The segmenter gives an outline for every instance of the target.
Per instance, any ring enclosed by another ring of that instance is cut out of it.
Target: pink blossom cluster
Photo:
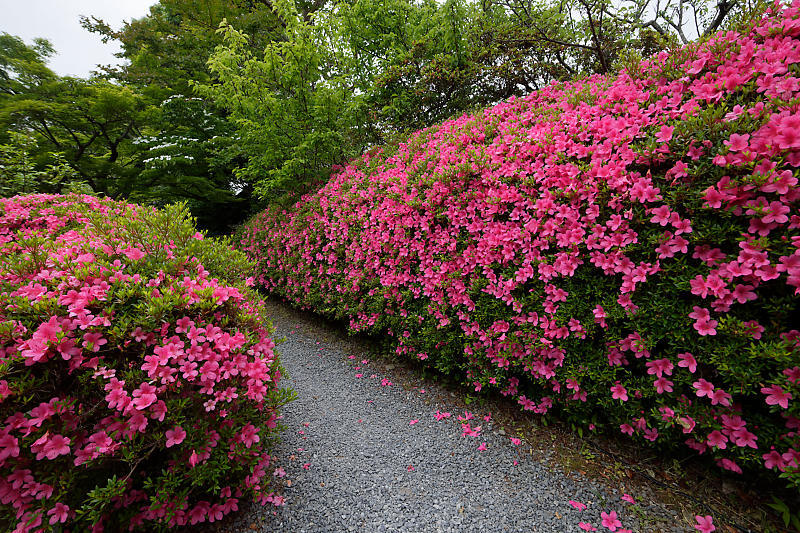
[[[799,485],[800,452],[800,332],[796,331],[800,290],[800,104],[800,1],[789,6],[777,5],[741,31],[724,31],[703,42],[656,56],[618,74],[553,84],[537,92],[414,134],[405,144],[373,150],[335,173],[324,187],[303,197],[291,210],[268,210],[249,222],[239,247],[259,263],[259,281],[266,289],[304,307],[350,321],[350,329],[393,336],[397,355],[418,359],[442,371],[456,373],[475,390],[494,388],[518,401],[522,409],[543,414],[555,408],[574,421],[618,430],[647,442],[684,444],[733,472],[766,467]]]
[[[267,470],[272,459],[266,447],[277,423],[278,385],[281,373],[260,302],[243,284],[232,285],[211,275],[196,258],[184,255],[179,235],[144,234],[135,241],[122,239],[126,221],[146,216],[147,209],[91,197],[39,195],[0,200],[0,399],[0,523],[15,524],[14,533],[45,531],[55,526],[96,531],[179,526],[217,520],[236,509],[241,498],[250,497],[265,503],[277,501],[269,490]],[[101,215],[110,226],[101,228],[92,219]]]

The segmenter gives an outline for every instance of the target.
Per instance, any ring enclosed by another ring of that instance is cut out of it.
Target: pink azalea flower
[[[785,469],[785,463],[783,457],[778,452],[773,449],[771,452],[761,455],[764,462],[766,468],[771,470],[777,468],[782,471]]]
[[[726,449],[728,440],[728,438],[718,430],[714,430],[708,435],[706,443],[711,447],[715,447],[721,449]]]
[[[12,394],[12,392],[6,380],[0,380],[0,401],[1,401]]]
[[[714,385],[706,380],[702,378],[692,384],[696,390],[696,394],[698,397],[702,397],[706,396],[710,397],[713,393],[715,389]]]
[[[673,382],[663,377],[659,377],[653,384],[659,394],[663,394],[665,392],[673,392],[673,387],[672,389]]]
[[[486,442],[482,442],[478,447],[478,450],[481,451],[485,451],[487,448],[487,444]]]
[[[133,391],[133,396],[134,398],[132,402],[135,407],[139,410],[143,410],[155,402],[157,398],[155,393],[157,389],[148,383],[142,382],[139,388],[138,388]]]
[[[712,517],[709,515],[703,516],[697,515],[695,516],[697,524],[693,527],[702,533],[711,533],[716,530],[716,527],[714,526]]]
[[[716,389],[715,391],[708,395],[712,405],[716,405],[720,404],[724,406],[730,406],[732,398],[730,394],[721,389]]]
[[[621,498],[622,500],[632,504],[635,504],[635,500],[630,494],[624,493]]]
[[[673,133],[675,128],[663,125],[656,136],[656,140],[659,142],[667,142],[671,140],[673,136]]]
[[[736,473],[741,474],[742,472],[741,468],[735,463],[736,462],[726,458],[724,458],[717,461],[717,465],[725,469]]]
[[[644,438],[649,441],[654,442],[657,440],[658,436],[658,432],[656,428],[647,428],[643,430]]]
[[[510,437],[510,439],[511,443],[515,446],[519,446],[521,443],[521,439],[513,437]]]
[[[618,519],[616,511],[612,511],[608,513],[601,511],[602,525],[611,531],[615,531],[622,526],[621,521]]]
[[[683,427],[683,433],[686,434],[690,433],[694,430],[696,423],[693,418],[686,416],[688,417],[679,417],[678,420],[679,424]]]
[[[187,434],[186,431],[181,428],[181,426],[177,426],[174,428],[166,431],[166,447],[171,447],[178,444],[182,443],[185,438]]]
[[[31,451],[37,454],[35,459],[40,460],[46,458],[52,460],[61,455],[65,455],[70,453],[70,446],[71,440],[67,437],[60,435],[55,435],[51,436],[46,433],[34,442],[31,447]]]
[[[716,326],[718,325],[718,321],[714,320],[697,320],[693,326],[696,330],[701,336],[712,336],[716,335]]]
[[[101,346],[108,343],[107,339],[104,338],[101,333],[87,333],[83,335],[84,341],[82,344],[85,348],[90,349],[94,352],[98,352]]]
[[[767,395],[766,402],[769,405],[778,405],[784,409],[788,409],[789,400],[793,398],[792,393],[784,392],[781,387],[776,385],[774,386],[761,388],[761,393]]]
[[[612,395],[612,399],[619,399],[624,402],[628,400],[627,390],[618,381],[614,386],[610,388]]]
[[[47,516],[51,517],[49,520],[49,524],[53,525],[57,523],[64,523],[68,519],[69,513],[69,507],[61,502],[57,502],[54,507],[47,512]]]
[[[697,74],[702,71],[705,65],[707,60],[705,58],[701,58],[696,60],[691,63],[691,68],[686,72],[692,75]]]
[[[597,528],[586,522],[580,522],[579,521],[578,526],[585,531],[597,531]]]
[[[774,138],[777,143],[778,148],[783,150],[800,148],[800,114],[793,115],[780,118],[776,127],[777,134]]]
[[[251,424],[247,424],[242,430],[240,434],[240,439],[243,444],[248,448],[252,447],[256,443],[260,442],[260,436],[258,435],[259,429]]]
[[[738,151],[742,151],[748,148],[748,143],[750,136],[749,134],[732,134],[729,140],[725,141],[722,143],[729,147],[730,150],[735,152]]]
[[[791,383],[796,383],[800,382],[800,367],[796,366],[792,368],[787,368],[782,372],[787,378]],[[0,398],[2,398],[2,382],[0,382]]]
[[[414,425],[418,423],[419,421],[418,419],[414,419],[409,422],[409,425]]]
[[[679,367],[686,368],[692,373],[696,372],[697,363],[694,357],[691,353],[686,352],[678,355],[681,360],[678,364]]]

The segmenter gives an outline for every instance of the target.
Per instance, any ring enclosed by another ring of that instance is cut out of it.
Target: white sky
[[[110,24],[113,29],[120,29],[122,21],[142,17],[149,13],[149,6],[155,4],[158,0],[0,0],[0,31],[21,37],[27,44],[31,44],[33,38],[42,37],[51,41],[57,53],[49,60],[49,67],[59,75],[66,76],[88,77],[98,64],[118,64],[119,60],[112,55],[120,50],[116,43],[103,44],[99,36],[83,29],[79,22],[80,15],[95,16]]]

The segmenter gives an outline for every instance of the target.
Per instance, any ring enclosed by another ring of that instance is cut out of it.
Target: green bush
[[[397,355],[417,359],[479,390],[493,390],[516,399],[522,409],[543,415],[553,409],[578,426],[624,432],[645,445],[668,449],[687,446],[732,472],[761,472],[800,489],[800,212],[800,111],[800,24],[797,4],[776,8],[740,32],[720,33],[703,43],[663,53],[613,77],[600,76],[559,84],[417,133],[390,153],[376,150],[349,164],[319,191],[306,196],[290,210],[265,212],[249,222],[239,246],[259,263],[258,281],[269,291],[318,312],[349,321],[351,330],[392,335]]]
[[[281,371],[260,298],[246,286],[247,260],[242,254],[197,232],[184,206],[158,210],[84,196],[35,195],[0,200],[0,417],[4,422],[0,432],[0,529],[17,532],[40,531],[59,526],[71,530],[118,531],[130,528],[149,531],[219,519],[236,509],[242,497],[279,505],[282,499],[269,491],[270,446],[276,438],[277,408],[290,399],[290,391],[278,389]]]

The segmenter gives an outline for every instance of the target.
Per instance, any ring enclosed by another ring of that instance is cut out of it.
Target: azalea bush
[[[627,67],[616,76],[597,76],[549,86],[528,96],[418,132],[399,145],[376,149],[337,171],[327,186],[302,198],[292,209],[266,211],[249,222],[242,235],[240,247],[259,263],[258,280],[266,289],[299,305],[349,322],[351,330],[393,336],[397,355],[416,359],[463,380],[477,391],[493,389],[516,400],[522,409],[543,415],[554,410],[576,425],[624,433],[644,444],[705,455],[730,472],[770,472],[800,489],[800,305],[800,170],[800,1],[788,6],[774,5],[760,20]]]
[[[33,195],[0,200],[0,399],[0,530],[20,532],[59,530],[120,531],[130,529],[154,530],[218,519],[236,509],[243,497],[280,505],[282,499],[269,491],[267,470],[272,460],[268,450],[275,438],[279,406],[290,398],[288,391],[277,389],[281,371],[260,300],[246,285],[248,263],[243,254],[197,233],[183,206],[158,210],[84,196]]]

